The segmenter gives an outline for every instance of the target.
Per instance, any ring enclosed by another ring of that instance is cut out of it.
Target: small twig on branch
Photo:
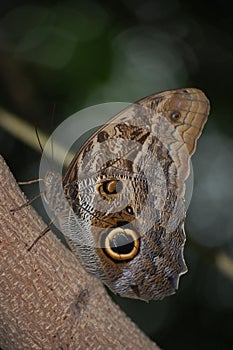
[[[12,208],[22,205],[26,200],[19,188],[2,157],[0,157],[0,345],[4,350],[37,349],[134,349],[159,349],[155,343],[151,342],[119,308],[110,298],[100,282],[85,271],[71,252],[66,249],[54,235],[50,232],[37,243],[29,253],[27,249],[45,226],[32,207],[28,207],[16,212],[11,212]]]

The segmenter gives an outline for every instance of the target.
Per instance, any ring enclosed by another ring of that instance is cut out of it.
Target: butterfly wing
[[[184,201],[185,181],[189,173],[189,159],[195,151],[197,141],[209,114],[209,102],[203,92],[197,89],[181,89],[164,92],[147,97],[133,104],[118,114],[89,138],[74,158],[64,178],[63,183],[72,211],[66,223],[65,235],[74,251],[80,258],[86,269],[106,283],[114,292],[124,296],[146,300],[159,299],[171,294],[177,289],[180,275],[186,272],[186,266],[183,257],[183,249],[185,238],[183,226],[185,215]]]

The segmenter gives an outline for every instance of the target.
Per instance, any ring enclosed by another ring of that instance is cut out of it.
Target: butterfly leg
[[[54,219],[52,219],[45,229],[39,234],[39,235],[27,249],[28,252],[31,251],[31,250],[38,241],[50,230],[52,225],[53,225],[54,221]]]
[[[35,200],[41,196],[41,192],[39,193],[31,199],[22,205],[16,208],[10,209],[11,212],[16,212],[28,206]]]

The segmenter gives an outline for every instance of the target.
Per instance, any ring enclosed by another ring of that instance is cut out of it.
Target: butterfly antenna
[[[43,149],[39,135],[38,129],[38,125],[36,123],[35,125],[35,131],[38,142],[42,153],[43,153]]]
[[[39,146],[41,150],[41,153],[45,152],[44,151],[41,141],[39,134],[38,126],[36,122],[35,125],[35,131]],[[46,154],[45,156],[46,160],[48,163],[49,164],[50,162],[48,157],[47,156]],[[53,158],[53,149],[52,151],[52,160]],[[53,109],[54,111],[54,108]]]
[[[54,101],[52,109],[51,123],[50,126],[51,144],[51,149],[52,161],[53,163],[54,155],[54,148],[52,136],[52,132],[54,131],[54,124],[55,116],[56,108],[56,104]]]
[[[37,179],[26,181],[19,181],[18,184],[21,185],[27,185],[35,183],[42,181],[44,181],[44,179],[39,178]],[[39,135],[38,126],[36,122],[35,123],[35,131],[38,142],[40,148],[42,153],[43,153],[43,149]]]

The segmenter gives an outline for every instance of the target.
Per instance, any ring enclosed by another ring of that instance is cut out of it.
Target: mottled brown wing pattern
[[[183,253],[185,239],[184,228],[185,211],[184,204],[185,181],[189,173],[189,159],[195,151],[197,141],[209,114],[209,102],[203,92],[197,89],[181,89],[164,92],[147,97],[128,107],[113,118],[90,137],[75,157],[64,177],[63,184],[67,198],[72,209],[64,224],[66,238],[74,251],[89,272],[102,280],[111,290],[123,296],[146,300],[159,299],[174,293],[178,286],[179,278],[186,270]]]

